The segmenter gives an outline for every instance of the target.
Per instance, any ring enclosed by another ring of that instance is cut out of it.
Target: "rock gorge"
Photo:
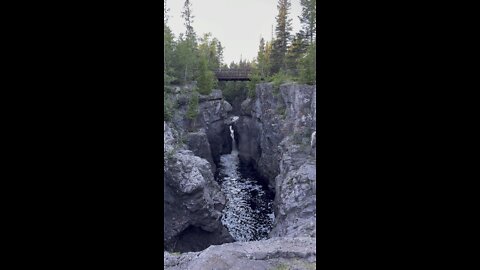
[[[165,190],[164,209],[164,243],[165,255],[164,266],[168,269],[206,269],[216,260],[218,269],[244,269],[241,265],[250,265],[256,269],[270,269],[285,264],[298,269],[310,269],[315,262],[316,210],[316,85],[284,84],[277,87],[270,83],[262,83],[256,85],[255,96],[233,106],[241,108],[238,120],[232,121],[232,105],[225,101],[220,90],[213,90],[211,94],[199,97],[199,115],[192,121],[186,119],[189,91],[188,87],[175,89],[170,101],[177,106],[170,122],[164,122],[164,186]],[[221,155],[231,153],[233,140],[230,136],[230,124],[234,131],[240,162],[250,165],[262,178],[275,194],[274,205],[275,221],[267,240],[229,243],[235,240],[220,221],[226,198],[215,179]],[[178,256],[174,252],[184,252]],[[276,252],[273,246],[279,247]]]

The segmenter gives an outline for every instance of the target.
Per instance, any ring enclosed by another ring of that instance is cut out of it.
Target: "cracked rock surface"
[[[316,269],[316,239],[307,237],[290,238],[282,237],[276,237],[267,240],[229,243],[217,246],[212,246],[200,252],[189,252],[182,254],[164,252],[164,268],[171,270],[204,270],[208,269],[225,270],[242,270],[246,269],[253,270],[282,269],[297,269],[301,270],[306,269]]]

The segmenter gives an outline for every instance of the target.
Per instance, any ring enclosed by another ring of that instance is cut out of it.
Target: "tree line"
[[[253,97],[255,86],[261,79],[278,85],[286,81],[292,81],[309,84],[316,84],[316,0],[299,0],[302,8],[301,16],[298,17],[301,25],[300,32],[292,33],[292,19],[290,15],[291,0],[279,0],[277,5],[278,13],[276,17],[275,37],[268,41],[261,36],[257,57],[251,61],[241,59],[239,63],[232,62],[229,66],[223,63],[223,48],[221,42],[210,33],[198,37],[192,25],[194,17],[190,0],[185,0],[181,15],[184,20],[186,31],[175,37],[168,25],[168,9],[164,0],[164,79],[165,83],[164,92],[173,84],[187,84],[193,81],[197,81],[197,87],[191,98],[188,117],[192,119],[196,117],[195,111],[198,106],[198,94],[209,94],[214,87],[220,87],[223,91],[225,97],[230,103],[235,98]],[[218,82],[213,71],[219,68],[240,68],[249,67],[252,71],[249,82]],[[166,105],[164,112],[166,116],[171,108]]]
[[[197,81],[198,92],[202,94],[209,94],[216,83],[215,76],[213,70],[217,69],[221,66],[223,59],[223,48],[221,42],[210,33],[206,33],[199,37],[196,34],[192,25],[194,17],[190,0],[185,0],[181,15],[184,20],[184,24],[186,28],[185,33],[180,33],[178,37],[175,37],[168,25],[168,10],[166,6],[166,0],[164,0],[164,77],[166,85],[175,84],[186,84],[193,81]]]
[[[278,13],[276,17],[275,38],[267,42],[263,37],[260,40],[258,53],[253,65],[254,70],[253,79],[265,78],[269,81],[282,80],[290,80],[310,84],[314,84],[316,75],[316,0],[300,0],[302,11],[301,16],[298,17],[301,24],[301,30],[293,35],[291,24],[292,20],[289,15],[291,4],[291,0],[279,0],[277,5]]]

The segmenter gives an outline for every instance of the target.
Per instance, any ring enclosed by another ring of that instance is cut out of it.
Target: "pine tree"
[[[195,37],[195,33],[192,25],[194,16],[193,16],[191,8],[192,4],[191,5],[190,0],[185,0],[183,10],[181,15],[183,19],[184,17],[185,22],[184,24],[186,28],[186,35],[187,39],[194,39]]]
[[[174,80],[172,67],[171,63],[173,62],[174,52],[175,43],[174,42],[174,36],[167,24],[168,22],[168,12],[169,10],[166,5],[166,0],[164,0],[164,81],[166,85],[170,84],[170,82]]]
[[[265,64],[265,42],[263,36],[260,40],[259,49],[257,56],[258,68],[258,72],[259,70],[260,77],[264,78],[265,76],[266,67]]]
[[[267,41],[265,45],[265,77],[267,77],[271,74],[270,72],[271,68],[272,48],[272,43]]]
[[[187,119],[191,120],[190,121],[190,130],[194,130],[193,129],[195,126],[196,120],[198,113],[198,106],[199,100],[198,93],[195,91],[193,91],[189,101],[188,107],[186,115]]]
[[[309,44],[312,44],[314,42],[316,35],[316,0],[300,0],[301,5],[302,7],[302,11],[301,16],[299,16],[300,21],[302,28],[301,33],[309,40]]]
[[[219,66],[220,68],[223,64],[223,52],[224,46],[223,48],[220,41],[218,41],[217,46],[216,53],[217,51],[217,58],[219,62]]]
[[[190,0],[185,0],[183,9],[182,13],[182,17],[185,21],[184,25],[186,26],[185,41],[184,39],[185,45],[185,51],[183,51],[182,57],[186,57],[185,61],[184,70],[184,83],[188,82],[193,76],[193,72],[192,69],[195,64],[196,60],[195,56],[196,40],[196,36],[192,25],[194,17],[192,13]]]
[[[291,46],[288,48],[286,58],[287,70],[289,74],[296,76],[298,75],[297,66],[299,62],[300,59],[302,58],[306,51],[308,45],[302,34],[298,33],[297,33],[292,42]]]
[[[198,90],[200,94],[206,95],[210,94],[214,85],[214,82],[215,78],[214,74],[210,69],[209,71],[207,59],[205,55],[201,55],[203,56],[200,56],[199,75],[197,79],[198,83]]]
[[[291,35],[290,33],[292,30],[291,23],[291,19],[288,18],[288,15],[291,4],[289,0],[279,0],[277,6],[278,10],[278,14],[276,18],[277,25],[276,26],[276,38],[273,44],[273,50],[272,73],[276,73],[281,69],[286,70],[286,64],[285,57],[289,43],[291,39]]]
[[[315,84],[316,82],[316,43],[314,40],[314,43],[308,47],[307,53],[305,55],[299,62],[300,80],[301,83],[311,84]]]

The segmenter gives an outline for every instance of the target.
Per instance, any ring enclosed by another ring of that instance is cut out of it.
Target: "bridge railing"
[[[218,79],[223,79],[227,78],[236,79],[234,78],[243,79],[248,79],[249,75],[250,75],[251,71],[250,69],[220,69],[215,71],[215,75],[216,75]]]

